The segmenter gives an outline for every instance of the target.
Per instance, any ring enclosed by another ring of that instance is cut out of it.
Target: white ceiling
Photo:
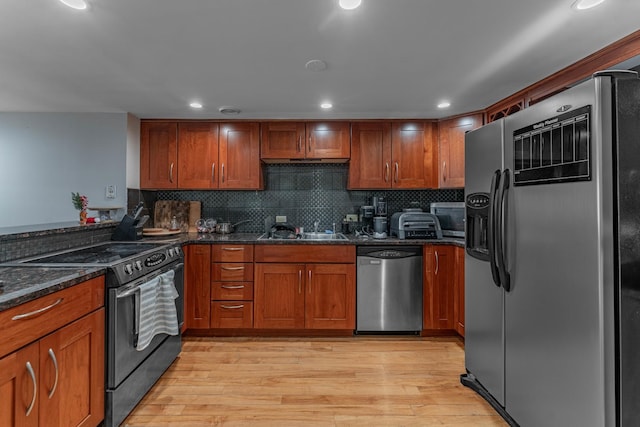
[[[217,108],[229,105],[243,110],[236,118],[437,118],[482,109],[639,29],[640,0],[610,0],[592,10],[578,12],[570,8],[572,0],[363,0],[362,7],[348,12],[337,7],[337,0],[88,0],[88,11],[71,10],[56,0],[3,0],[0,16],[0,111],[129,112],[141,118],[223,118]],[[326,60],[327,68],[322,71],[307,71],[304,64],[311,59]],[[318,104],[324,99],[333,101],[333,111],[322,111]],[[453,104],[449,110],[439,111],[435,105],[445,98]],[[190,100],[199,100],[205,107],[198,112],[187,107]]]

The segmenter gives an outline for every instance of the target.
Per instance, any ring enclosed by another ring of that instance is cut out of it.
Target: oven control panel
[[[134,257],[112,267],[110,270],[116,277],[116,282],[121,284],[129,282],[148,274],[166,265],[182,259],[183,255],[180,246],[172,246],[160,248],[151,253],[144,254]]]

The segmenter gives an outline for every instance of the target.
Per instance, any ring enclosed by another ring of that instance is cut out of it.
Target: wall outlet
[[[357,222],[358,220],[358,215],[356,214],[347,214],[346,217],[346,221],[349,222]]]
[[[108,199],[115,199],[116,197],[116,186],[114,185],[107,185],[106,188],[105,197]]]
[[[287,217],[283,215],[276,215],[275,219],[276,223],[282,223],[287,222]]]

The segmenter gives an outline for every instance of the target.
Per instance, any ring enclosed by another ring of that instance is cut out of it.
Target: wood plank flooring
[[[122,425],[130,427],[149,426],[446,426],[503,426],[507,425],[481,397],[459,383],[459,376],[464,370],[464,354],[462,341],[454,337],[439,338],[358,336],[346,338],[184,338],[183,352]]]

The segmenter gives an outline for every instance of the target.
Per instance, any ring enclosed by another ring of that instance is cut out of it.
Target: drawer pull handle
[[[226,289],[243,289],[246,287],[243,285],[222,285],[221,288]]]
[[[59,376],[59,372],[57,359],[53,350],[53,349],[49,348],[48,353],[48,354],[51,359],[55,369],[55,378],[53,386],[48,395],[48,396],[50,400],[53,396],[56,390],[58,382]]]
[[[37,383],[35,375],[35,373],[30,362],[26,362],[26,368],[31,378],[33,386],[33,393],[31,402],[26,411],[26,416],[29,416],[35,405],[37,394]]]
[[[20,320],[38,315],[51,309],[63,302],[64,298],[60,298],[50,305],[37,310],[35,310],[31,312],[13,316],[11,320]]]
[[[239,304],[241,305],[232,305],[234,306],[226,305],[221,305],[221,308],[226,309],[240,309],[244,308],[244,304]]]
[[[226,251],[242,251],[245,249],[242,247],[223,247],[222,249]]]
[[[231,271],[236,271],[243,270],[246,268],[244,267],[221,267],[222,270]]]

